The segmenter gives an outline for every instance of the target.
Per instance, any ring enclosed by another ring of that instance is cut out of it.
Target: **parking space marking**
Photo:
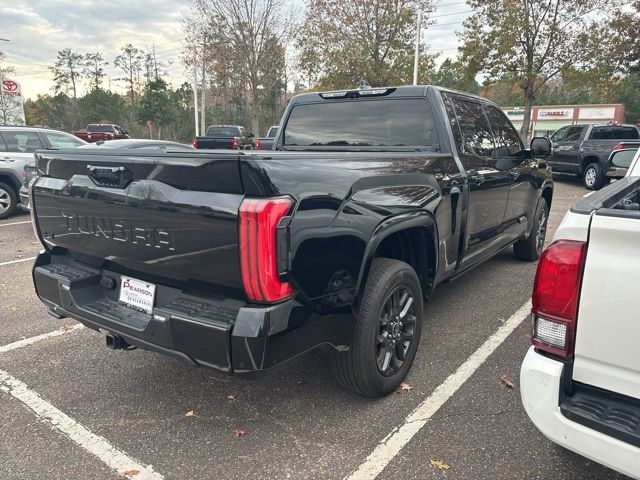
[[[0,347],[0,354],[35,344],[43,340],[60,336],[83,328],[83,324],[76,324],[70,327],[63,328],[39,335],[27,338],[4,345]]]
[[[109,443],[104,437],[98,436],[42,398],[24,383],[0,369],[0,390],[5,391],[31,409],[37,417],[47,423],[50,427],[59,431],[82,448],[94,455],[124,478],[135,478],[135,480],[163,480],[164,476],[154,471],[151,465],[144,465]]]
[[[380,442],[374,450],[356,470],[345,478],[345,480],[356,480],[375,479],[402,449],[426,424],[429,420],[456,392],[523,321],[527,318],[531,310],[531,302],[529,301],[521,307],[493,334],[451,375],[441,384],[411,413],[406,417],[404,423],[395,429]]]
[[[0,224],[0,227],[4,227],[8,226],[25,224],[30,223],[31,223],[31,220],[27,220],[29,221],[14,222],[10,223]]]
[[[30,257],[22,259],[15,260],[3,262],[0,262],[0,267],[2,266],[14,264],[24,262],[33,260],[37,258],[37,257],[33,256],[35,257]]]

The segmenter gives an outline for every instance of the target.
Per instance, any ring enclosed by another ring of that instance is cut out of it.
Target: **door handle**
[[[8,163],[15,162],[15,159],[14,159],[10,157],[0,157],[1,160]]]
[[[478,175],[473,175],[469,176],[469,179],[477,183],[478,184],[483,183],[486,179],[487,178],[483,175],[477,174]]]

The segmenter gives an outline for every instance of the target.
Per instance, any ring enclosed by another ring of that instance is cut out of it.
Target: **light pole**
[[[417,85],[418,77],[419,50],[420,43],[421,29],[421,11],[418,11],[417,19],[416,32],[415,50],[414,61],[413,85]]]

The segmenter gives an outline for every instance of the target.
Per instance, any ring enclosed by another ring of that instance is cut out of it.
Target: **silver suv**
[[[21,201],[19,192],[23,183],[24,167],[34,164],[34,152],[39,149],[56,148],[72,148],[87,143],[71,134],[50,129],[18,126],[0,126],[0,220],[12,215]]]

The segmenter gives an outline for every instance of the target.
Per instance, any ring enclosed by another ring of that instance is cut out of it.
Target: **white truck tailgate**
[[[592,218],[578,314],[573,379],[577,381],[640,399],[640,217],[634,216],[600,214],[596,213]]]

